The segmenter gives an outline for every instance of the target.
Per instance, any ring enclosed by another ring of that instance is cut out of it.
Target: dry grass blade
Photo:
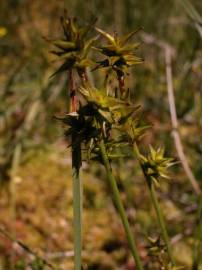
[[[24,251],[33,256],[40,259],[43,263],[51,269],[56,269],[55,266],[54,266],[44,258],[40,256],[26,245],[20,241],[16,239],[15,239],[7,232],[1,227],[0,228],[0,234],[1,234],[10,240],[11,242],[15,243],[21,247]]]
[[[184,170],[196,194],[199,195],[201,194],[201,190],[199,185],[193,174],[191,169],[188,163],[186,156],[184,152],[183,147],[180,136],[178,130],[178,122],[176,110],[174,94],[173,87],[172,71],[171,66],[171,52],[169,48],[165,46],[165,50],[166,70],[167,90],[168,94],[169,108],[170,109],[171,121],[173,129],[173,136],[175,143],[177,153],[182,164]]]
[[[202,39],[202,18],[201,16],[189,0],[180,0],[180,1],[188,15],[194,22],[194,24],[199,33]]]

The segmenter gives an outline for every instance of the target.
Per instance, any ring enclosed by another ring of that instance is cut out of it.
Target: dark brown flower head
[[[80,76],[84,69],[89,66],[93,66],[93,62],[89,57],[88,59],[88,54],[91,47],[98,37],[87,38],[88,34],[93,28],[96,21],[95,19],[91,21],[87,26],[81,27],[79,26],[76,18],[72,18],[66,15],[61,18],[61,23],[63,30],[63,38],[50,41],[55,48],[55,49],[50,52],[57,56],[56,60],[63,61],[63,63],[58,69],[52,76],[64,71],[69,70],[73,68],[76,68]]]

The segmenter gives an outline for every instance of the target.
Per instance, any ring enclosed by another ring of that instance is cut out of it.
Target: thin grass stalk
[[[73,191],[73,216],[74,238],[74,269],[77,270],[81,270],[82,264],[82,183],[80,178],[81,156],[81,146],[76,140],[76,134],[72,134],[72,169]],[[75,113],[77,109],[77,102],[75,90],[75,85],[74,78],[72,70],[70,70],[69,73],[69,83],[70,107],[70,111],[71,113]]]
[[[202,22],[202,18],[200,14],[199,14],[197,10],[191,2],[192,1],[184,0],[180,0],[180,1],[188,15],[193,21],[195,26],[198,31],[201,38],[202,38],[202,25],[201,27]]]
[[[15,232],[16,211],[16,188],[15,179],[19,165],[20,158],[21,152],[21,145],[19,142],[15,147],[13,157],[11,169],[11,180],[10,184],[11,202],[11,214],[13,225],[13,237],[14,237],[16,233]]]
[[[125,231],[130,248],[136,264],[136,269],[139,270],[143,270],[143,267],[136,244],[134,240],[134,233],[132,233],[129,224],[126,213],[121,200],[120,195],[115,178],[114,177],[107,154],[105,145],[103,139],[100,143],[100,147],[102,159],[107,173],[107,177],[113,194],[114,201],[121,218]]]
[[[152,203],[154,207],[157,217],[158,221],[162,234],[163,239],[166,246],[167,251],[170,261],[171,262],[174,267],[175,265],[175,260],[172,253],[172,250],[165,222],[163,215],[162,210],[158,201],[153,181],[150,176],[146,175],[142,166],[140,162],[139,162],[146,181],[150,192]],[[137,158],[138,158],[139,154],[139,150],[137,145],[135,142],[134,147],[134,151]]]
[[[15,238],[11,235],[3,228],[0,225],[0,234],[7,238],[8,239],[14,244],[16,244],[26,253],[36,258],[40,259],[43,263],[45,265],[51,269],[54,270],[59,269],[51,263],[45,258],[40,256],[28,246],[20,240],[16,239],[16,236]]]
[[[172,74],[171,59],[171,52],[169,48],[165,46],[165,50],[166,70],[167,90],[168,94],[168,100],[171,119],[172,126],[173,128],[173,132],[172,132],[174,140],[177,153],[182,164],[182,166],[196,194],[200,196],[201,192],[200,186],[199,185],[189,165],[186,155],[185,155],[180,135],[178,129],[178,122],[176,109],[175,102],[173,82]]]
[[[16,236],[16,197],[16,186],[15,179],[19,165],[21,152],[21,144],[19,143],[15,146],[14,150],[12,163],[11,167],[11,171],[10,190],[10,197],[11,195],[10,204],[10,211],[12,223],[12,236],[15,240]],[[13,251],[12,253],[11,266],[13,270],[14,268],[14,264],[13,260],[15,256],[15,251]]]
[[[202,22],[202,18],[201,16],[190,1],[186,0],[180,0],[181,3],[188,14],[191,18],[197,22],[201,23]]]
[[[77,270],[81,270],[82,260],[81,258],[82,254],[82,185],[79,173],[80,172],[81,160],[81,151],[80,146],[74,146],[74,142],[73,144],[72,151],[72,168],[73,188],[73,211],[74,219],[73,223],[74,227],[74,269]]]

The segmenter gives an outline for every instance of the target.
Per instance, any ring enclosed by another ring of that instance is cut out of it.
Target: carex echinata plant
[[[160,184],[160,180],[163,179],[168,179],[170,178],[167,172],[167,169],[175,163],[173,159],[164,157],[164,148],[159,148],[156,150],[152,147],[150,147],[150,149],[149,153],[145,156],[141,154],[136,143],[134,145],[134,151],[138,159],[143,173],[149,189],[151,195],[151,199],[156,212],[157,217],[159,225],[161,229],[162,235],[166,248],[169,258],[171,265],[173,266],[175,265],[175,261],[172,252],[172,250],[170,242],[165,223],[161,208],[160,207],[155,190],[155,186],[161,185]]]
[[[154,206],[156,210],[166,247],[172,264],[174,265],[170,245],[165,226],[158,203],[153,186],[153,182],[158,181],[159,177],[166,177],[165,169],[172,164],[172,160],[164,158],[162,149],[156,151],[151,147],[151,153],[146,158],[140,153],[137,146],[146,130],[149,126],[142,124],[141,117],[141,107],[132,102],[130,96],[130,90],[125,85],[125,81],[129,71],[129,68],[143,61],[136,55],[136,51],[140,44],[131,42],[132,38],[137,31],[134,31],[123,37],[119,37],[117,33],[111,35],[99,28],[95,27],[95,19],[86,25],[81,27],[75,18],[71,18],[66,14],[61,19],[61,23],[63,30],[63,38],[51,41],[54,48],[51,52],[56,56],[56,60],[60,61],[61,65],[53,75],[63,72],[68,76],[68,95],[71,101],[70,110],[60,119],[65,125],[65,135],[72,150],[73,199],[74,217],[74,246],[75,270],[80,270],[82,266],[81,254],[82,248],[82,223],[81,219],[82,205],[82,191],[79,173],[83,160],[100,162],[105,168],[109,185],[111,189],[114,202],[122,221],[130,249],[135,261],[136,269],[143,270],[143,265],[135,239],[135,234],[131,231],[125,210],[122,203],[116,180],[114,176],[112,166],[113,160],[126,157],[134,149],[150,189]],[[106,75],[104,79],[103,87],[98,88],[89,81],[87,69],[93,71],[99,69],[104,69]],[[117,86],[108,85],[106,78],[113,76],[114,79],[114,73]],[[96,61],[89,55],[96,55],[96,53],[103,55],[103,60]],[[92,50],[94,54],[88,54]],[[107,41],[103,43],[103,38]]]
[[[159,181],[160,178],[170,178],[167,174],[167,168],[174,164],[173,159],[164,157],[164,148],[155,150],[151,146],[150,152],[146,158],[140,152],[138,148],[137,143],[140,137],[144,131],[149,127],[145,126],[137,127],[137,118],[127,117],[127,121],[125,123],[121,123],[121,128],[124,132],[126,137],[126,134],[128,138],[127,142],[131,144],[140,163],[141,167],[149,188],[151,195],[152,202],[154,206],[157,216],[159,224],[166,247],[171,265],[175,265],[171,247],[162,212],[155,192],[154,183]],[[121,100],[127,101],[130,96],[129,90],[125,86],[125,79],[128,72],[128,68],[136,64],[141,63],[141,59],[135,55],[134,51],[138,48],[139,44],[127,44],[136,31],[129,34],[122,38],[118,38],[117,32],[113,36],[109,34],[98,28],[95,29],[104,36],[108,42],[107,45],[101,46],[97,49],[107,58],[102,61],[100,61],[98,67],[106,68],[111,69],[116,73],[119,84],[119,95],[116,96]]]
[[[84,27],[80,27],[77,22],[76,18],[71,18],[67,16],[67,11],[61,19],[61,23],[63,30],[63,38],[50,41],[55,48],[50,52],[55,55],[57,61],[63,62],[53,75],[63,72],[67,74],[69,83],[68,88],[68,96],[70,99],[70,111],[61,119],[68,128],[65,130],[65,135],[68,140],[72,150],[72,166],[73,188],[73,198],[74,220],[74,246],[75,268],[76,270],[81,269],[81,258],[82,242],[81,237],[82,231],[81,221],[82,203],[82,188],[79,173],[82,161],[81,145],[87,143],[97,130],[95,129],[91,129],[92,123],[92,119],[86,119],[84,115],[78,112],[80,109],[77,97],[75,81],[75,77],[77,74],[82,83],[86,82],[86,67],[92,66],[92,62],[88,57],[88,53],[91,46],[97,37],[87,38],[87,36],[92,29],[95,22],[94,20]]]

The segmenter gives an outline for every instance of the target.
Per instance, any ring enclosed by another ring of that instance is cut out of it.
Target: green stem
[[[105,145],[103,139],[100,144],[100,146],[101,154],[106,171],[110,186],[112,190],[115,204],[119,212],[125,231],[128,241],[130,248],[136,264],[137,270],[143,270],[143,268],[137,248],[134,240],[133,237],[129,224],[126,214],[126,213],[121,200],[120,195],[115,178],[114,178],[110,164],[106,151]]]
[[[166,246],[169,258],[173,266],[175,265],[175,261],[173,256],[172,251],[171,245],[169,239],[168,233],[166,227],[163,215],[160,205],[157,198],[156,192],[154,186],[153,180],[147,175],[146,175],[144,170],[140,161],[139,162],[146,181],[148,185],[150,193],[153,206],[154,206],[158,221],[159,225],[160,226],[163,238],[164,241]],[[134,147],[134,151],[137,158],[139,161],[139,158],[138,158],[140,154],[137,144],[135,144]]]
[[[175,261],[173,256],[172,251],[171,245],[169,239],[168,233],[166,228],[164,219],[162,211],[158,201],[154,186],[155,185],[151,182],[150,186],[149,187],[150,192],[151,196],[152,202],[154,206],[156,213],[160,228],[161,228],[162,234],[167,250],[170,260],[173,266],[175,265]]]
[[[77,270],[81,270],[82,260],[81,261],[82,245],[82,184],[79,175],[79,173],[81,165],[81,150],[80,145],[74,145],[74,142],[72,142],[72,168],[73,188],[73,202],[74,228],[74,269]]]

